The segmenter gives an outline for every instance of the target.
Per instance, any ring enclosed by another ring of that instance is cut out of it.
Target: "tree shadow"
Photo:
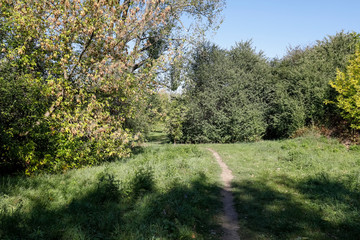
[[[236,202],[236,207],[239,213],[239,220],[244,228],[243,231],[243,239],[359,239],[360,233],[360,197],[359,192],[352,191],[344,184],[327,178],[319,177],[307,178],[297,182],[285,176],[280,176],[275,179],[270,179],[279,186],[283,186],[287,190],[280,191],[276,189],[265,179],[251,181],[237,182],[233,182],[234,191]],[[331,214],[329,211],[333,211],[333,218],[330,218]]]
[[[131,156],[138,155],[139,155],[145,152],[144,146],[136,146],[132,148],[131,151]]]
[[[218,239],[220,234],[219,227],[216,223],[215,219],[221,209],[221,203],[219,199],[220,187],[208,181],[205,175],[201,174],[189,184],[175,183],[166,191],[156,189],[150,175],[141,171],[127,187],[123,187],[110,175],[103,175],[92,190],[68,201],[66,205],[56,206],[48,204],[49,199],[40,196],[32,200],[31,209],[19,208],[15,211],[5,211],[0,209],[0,239],[194,239]]]

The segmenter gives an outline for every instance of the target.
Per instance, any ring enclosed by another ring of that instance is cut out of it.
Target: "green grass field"
[[[360,152],[359,147],[353,147],[348,150],[336,141],[324,137],[308,136],[309,137],[280,141],[266,141],[255,143],[250,143],[227,145],[210,145],[217,151],[232,170],[235,177],[233,184],[235,194],[236,208],[239,214],[241,240],[242,239],[360,239]]]
[[[199,149],[195,146],[185,146],[159,145],[142,148],[131,158],[126,161],[106,164],[101,166],[69,171],[65,174],[33,176],[29,178],[23,177],[0,177],[0,239],[194,239],[219,239],[220,234],[216,219],[222,205],[219,198],[219,189],[218,176],[220,172],[210,153]]]
[[[64,174],[49,175],[45,174],[31,177],[0,177],[0,239],[207,239],[220,239],[221,232],[216,221],[222,207],[221,202],[219,176],[221,172],[211,153],[204,148],[210,147],[217,151],[233,172],[235,178],[233,183],[236,205],[239,215],[241,239],[359,239],[360,233],[360,147],[353,147],[349,150],[335,140],[314,136],[289,140],[234,144],[181,145],[151,144],[138,149],[131,158],[117,162],[109,163],[100,166],[69,171]],[[160,133],[156,133],[153,138],[158,142],[165,141]]]

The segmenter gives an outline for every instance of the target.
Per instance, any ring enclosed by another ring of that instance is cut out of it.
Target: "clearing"
[[[235,205],[238,215],[240,239],[357,239],[360,234],[360,148],[356,146],[347,149],[335,140],[314,136],[308,136],[296,139],[276,141],[264,141],[253,143],[189,145],[153,144],[138,149],[131,158],[94,167],[68,171],[64,174],[46,174],[30,177],[16,177],[4,176],[0,177],[0,239],[221,239],[222,231],[217,221],[222,209],[221,195],[222,183],[220,177],[221,171],[211,152],[206,149],[211,148],[219,154],[234,176],[232,183]],[[159,143],[164,140],[159,136],[154,136]]]

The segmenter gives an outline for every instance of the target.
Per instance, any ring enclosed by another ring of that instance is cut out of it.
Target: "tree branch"
[[[131,71],[132,73],[138,69],[142,66],[147,62],[148,58],[145,59],[138,63],[134,64]]]
[[[83,50],[79,56],[79,57],[76,63],[73,67],[67,79],[68,80],[70,79],[74,72],[76,68],[79,64],[81,60],[81,59],[86,51],[90,45],[92,40],[94,37],[95,36],[94,31],[93,31],[90,36],[90,37],[87,42]]]

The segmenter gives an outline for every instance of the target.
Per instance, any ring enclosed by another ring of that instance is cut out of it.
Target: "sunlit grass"
[[[290,140],[224,145],[211,145],[223,158],[235,175],[233,185],[235,192],[236,207],[239,213],[240,227],[240,233],[244,239],[359,239],[360,233],[360,152],[356,146],[349,150],[335,140],[322,137],[310,136]]]
[[[170,139],[168,137],[166,132],[166,128],[165,124],[161,123],[159,123],[152,126],[152,129],[146,137],[147,142],[153,144],[163,144],[170,143]]]
[[[218,176],[220,172],[216,164],[208,153],[199,149],[195,146],[181,146],[164,145],[141,148],[139,152],[129,159],[119,162],[108,163],[101,166],[69,171],[65,174],[53,175],[40,175],[29,178],[23,177],[0,177],[0,239],[194,239],[218,239],[219,233],[216,218],[221,208],[219,197]]]
[[[63,174],[49,175],[45,174],[31,177],[0,177],[0,239],[208,239],[220,239],[221,232],[216,222],[221,207],[219,185],[220,170],[211,153],[204,149],[209,146],[218,152],[236,177],[233,182],[236,205],[239,215],[241,239],[358,239],[360,232],[360,147],[353,147],[349,150],[335,140],[314,136],[278,141],[264,141],[255,143],[196,145],[149,144],[145,147],[139,148],[131,158],[95,167],[73,170]]]

